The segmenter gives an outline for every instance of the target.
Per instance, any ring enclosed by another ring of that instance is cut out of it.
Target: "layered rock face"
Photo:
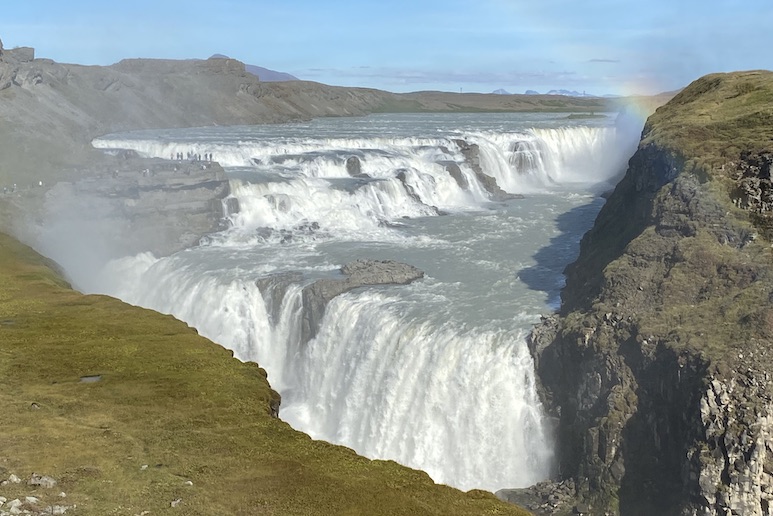
[[[230,194],[230,186],[222,168],[216,163],[194,162],[178,162],[156,159],[142,159],[134,157],[119,157],[101,164],[110,166],[93,172],[86,178],[72,182],[60,182],[44,192],[28,192],[19,199],[12,198],[8,201],[17,205],[18,213],[30,212],[27,219],[39,219],[39,225],[45,230],[73,234],[73,245],[83,244],[102,250],[106,258],[120,257],[149,251],[158,256],[164,256],[198,244],[201,238],[222,229],[226,223],[225,198]]]
[[[553,493],[572,485],[575,499],[555,496],[550,489],[532,490],[530,506],[539,513],[734,515],[770,515],[773,498],[773,391],[769,372],[773,363],[773,294],[767,201],[773,102],[773,74],[765,71],[708,76],[695,82],[649,119],[638,150],[625,176],[600,213],[592,230],[583,238],[579,259],[569,267],[560,316],[546,318],[533,334],[530,343],[548,406],[557,419],[558,477]],[[514,500],[525,500],[523,491],[500,494]]]

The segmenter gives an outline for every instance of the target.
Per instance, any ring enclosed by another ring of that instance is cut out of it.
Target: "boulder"
[[[361,177],[362,175],[361,166],[361,162],[359,158],[355,156],[352,156],[347,159],[345,164],[347,172],[351,177]]]

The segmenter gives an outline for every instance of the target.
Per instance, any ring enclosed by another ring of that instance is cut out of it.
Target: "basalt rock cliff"
[[[557,421],[557,480],[525,491],[502,491],[499,496],[528,503],[536,513],[724,515],[770,515],[773,505],[773,279],[771,257],[771,152],[773,148],[773,72],[756,71],[706,76],[694,82],[648,119],[640,144],[625,175],[583,239],[578,260],[568,268],[560,313],[544,319],[529,341],[544,390],[544,399]]]

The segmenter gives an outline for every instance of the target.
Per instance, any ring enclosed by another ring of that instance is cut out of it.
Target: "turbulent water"
[[[549,476],[553,460],[550,429],[536,396],[533,367],[524,338],[541,313],[556,307],[564,266],[576,256],[578,242],[603,202],[597,193],[612,187],[639,135],[619,133],[609,121],[578,123],[558,115],[512,114],[506,115],[382,115],[351,119],[326,119],[300,124],[253,127],[217,127],[111,135],[93,142],[102,149],[134,149],[143,156],[167,158],[210,155],[227,169],[240,210],[230,215],[231,228],[206,239],[200,246],[160,259],[148,254],[116,260],[78,282],[81,289],[113,294],[135,304],[174,314],[245,360],[255,360],[267,369],[272,386],[282,393],[281,418],[314,437],[349,446],[369,457],[391,459],[427,471],[434,480],[464,489],[526,486]],[[328,306],[316,337],[305,343],[300,332],[302,286],[317,278],[331,277],[342,264],[359,257],[400,260],[425,270],[426,278],[410,285],[359,289],[336,297]],[[493,203],[455,139],[479,146],[479,166],[506,191],[525,197]],[[457,164],[462,177],[454,178],[446,167]],[[351,167],[352,157],[358,157],[359,171]]]

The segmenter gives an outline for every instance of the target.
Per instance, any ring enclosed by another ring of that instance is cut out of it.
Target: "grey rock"
[[[469,190],[469,184],[461,169],[457,163],[452,161],[443,161],[438,163],[443,166],[449,174],[456,182],[462,190]]]
[[[400,170],[396,176],[397,179],[401,182],[407,193],[410,198],[414,200],[418,204],[428,206],[436,215],[440,215],[440,210],[436,206],[426,205],[421,198],[416,192],[412,186],[407,182],[407,178],[405,170]]]
[[[20,63],[27,63],[33,61],[35,58],[35,52],[34,48],[30,47],[18,47],[11,49],[4,49],[3,54],[4,58],[8,60],[14,60]]]
[[[489,192],[492,200],[497,201],[504,201],[514,199],[522,198],[522,196],[515,194],[511,194],[502,190],[494,177],[488,175],[484,172],[480,162],[480,149],[478,145],[469,143],[461,139],[455,139],[454,142],[460,150],[465,158],[466,163],[470,166],[478,180],[485,190]]]
[[[351,177],[362,177],[361,164],[361,160],[356,156],[352,156],[346,159],[345,165],[347,172]]]
[[[316,335],[326,307],[330,300],[343,293],[365,286],[388,285],[405,285],[424,277],[424,272],[413,266],[390,260],[372,260],[360,259],[343,265],[336,277],[317,280],[303,289],[302,297],[303,307],[302,338],[305,343]]]
[[[109,162],[110,168],[101,169],[101,177],[94,176],[71,183],[58,183],[46,192],[41,210],[51,214],[49,225],[74,234],[74,239],[83,241],[82,245],[96,248],[114,257],[149,251],[158,256],[164,256],[198,244],[202,238],[225,227],[224,199],[230,194],[230,185],[220,165],[171,162],[167,160],[118,157]]]
[[[57,483],[56,480],[48,476],[33,473],[29,481],[28,480],[28,485],[37,486],[49,489],[55,487]]]

